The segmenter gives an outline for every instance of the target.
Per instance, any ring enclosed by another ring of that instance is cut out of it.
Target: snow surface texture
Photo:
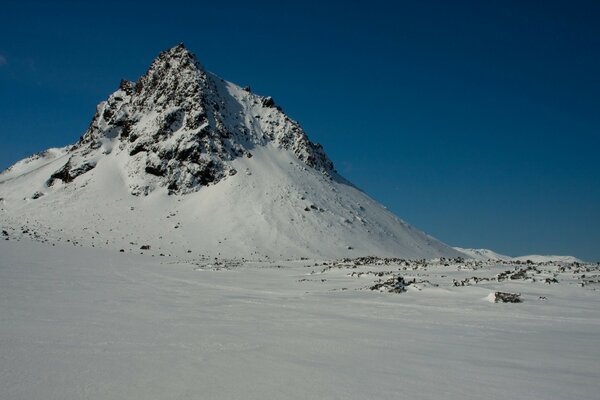
[[[52,242],[67,241],[89,246],[133,251],[147,245],[156,254],[185,254],[189,251],[207,256],[258,258],[328,258],[359,255],[400,256],[408,258],[454,257],[462,254],[405,223],[338,175],[320,146],[311,142],[298,124],[287,117],[271,98],[256,95],[205,71],[195,57],[182,44],[160,54],[146,73],[136,82],[122,81],[119,89],[99,105],[88,130],[75,145],[46,151],[19,162],[0,175],[0,224],[11,232],[27,234]]]
[[[472,399],[595,399],[600,391],[600,310],[598,306],[599,266],[573,263],[500,263],[448,260],[413,262],[372,258],[333,261],[255,262],[124,254],[108,249],[91,249],[65,244],[52,245],[12,239],[0,243],[0,398],[37,400],[104,399]],[[519,293],[522,303],[490,303],[490,293]],[[393,287],[369,288],[401,275],[404,290]]]

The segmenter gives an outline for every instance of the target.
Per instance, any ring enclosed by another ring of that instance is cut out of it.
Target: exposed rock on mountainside
[[[246,91],[239,91],[236,95],[227,90],[223,80],[205,71],[194,55],[181,44],[159,54],[147,72],[136,82],[122,81],[117,91],[110,95],[107,101],[100,103],[87,131],[69,152],[81,156],[77,164],[72,158],[49,178],[49,186],[58,178],[67,184],[78,176],[92,169],[99,152],[124,151],[132,157],[127,169],[130,176],[146,176],[131,185],[132,194],[147,194],[158,186],[166,187],[170,193],[181,194],[197,191],[201,187],[216,183],[237,172],[228,162],[238,157],[251,157],[251,148],[271,142],[283,149],[290,150],[307,165],[326,173],[333,172],[333,166],[320,145],[312,143],[298,124],[286,116],[270,97],[262,97]],[[107,145],[107,141],[118,138],[116,148]]]

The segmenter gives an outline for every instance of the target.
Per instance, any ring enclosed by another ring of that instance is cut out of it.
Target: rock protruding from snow
[[[298,124],[287,117],[271,97],[261,97],[225,81],[206,71],[192,53],[181,44],[159,54],[148,70],[137,82],[121,81],[119,89],[99,104],[88,129],[71,151],[92,159],[97,152],[106,152],[106,142],[117,142],[117,151],[129,153],[130,159],[127,166],[131,194],[147,194],[157,187],[166,187],[170,193],[183,194],[196,191],[201,187],[214,184],[236,173],[230,162],[239,157],[251,157],[252,148],[271,142],[281,148],[292,151],[296,157],[311,167],[326,173],[333,172],[333,166],[320,145],[312,143]],[[68,163],[49,178],[49,185],[58,178],[68,183],[75,178],[69,172],[72,165]],[[84,166],[79,172],[84,173],[91,169]]]
[[[495,291],[491,293],[487,296],[488,301],[496,303],[520,303],[522,302],[521,298],[521,294],[506,292]]]
[[[47,182],[46,181],[47,186],[52,186],[55,182],[55,181],[59,180],[65,183],[70,183],[77,177],[89,171],[95,167],[95,161],[81,161],[75,165],[73,165],[73,157],[70,157],[66,164],[51,175]]]

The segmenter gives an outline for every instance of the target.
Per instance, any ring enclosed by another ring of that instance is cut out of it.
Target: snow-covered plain
[[[112,249],[86,248],[64,243],[49,244],[14,237],[0,242],[0,399],[340,399],[594,399],[600,392],[600,320],[598,266],[571,263],[515,264],[466,260],[415,262],[376,259],[316,262],[311,260],[247,262],[236,260],[154,256],[119,252]],[[402,275],[408,283],[402,293],[369,290],[372,285],[393,275]],[[486,299],[494,290],[521,293],[522,303],[492,303]]]

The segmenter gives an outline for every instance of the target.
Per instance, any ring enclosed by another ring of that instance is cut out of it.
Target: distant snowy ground
[[[489,263],[480,261],[416,263],[373,259],[321,263],[305,260],[283,262],[244,263],[238,260],[200,260],[121,253],[112,250],[43,244],[22,240],[0,241],[0,399],[344,399],[593,399],[600,393],[600,289],[598,266],[572,263]],[[486,299],[496,290],[521,294],[522,304],[492,303]],[[368,290],[373,284],[399,280],[403,276],[402,294]]]
[[[488,249],[474,249],[455,247],[453,248],[476,260],[485,261],[494,261],[498,260],[503,261],[520,261],[525,262],[528,260],[537,263],[555,262],[568,263],[583,263],[583,261],[573,256],[555,255],[528,255],[515,257],[511,257],[506,255],[500,254]]]

